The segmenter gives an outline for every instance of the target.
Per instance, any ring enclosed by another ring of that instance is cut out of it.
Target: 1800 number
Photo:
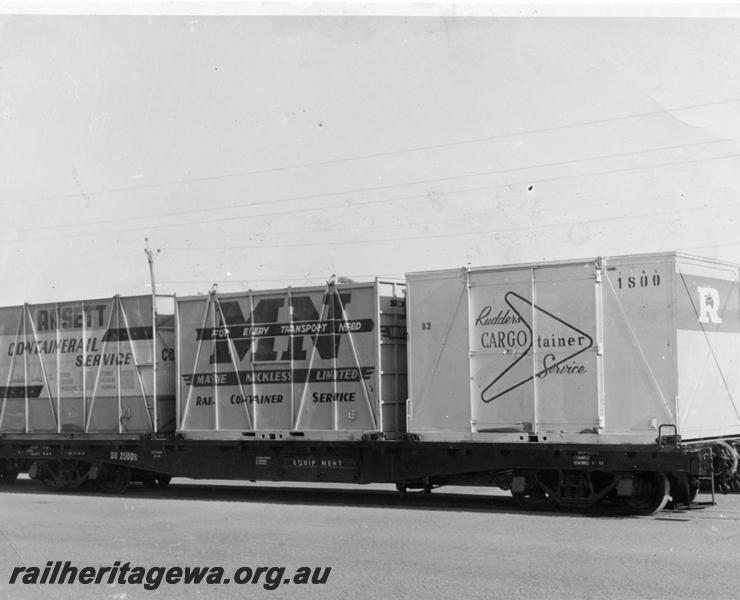
[[[654,272],[651,276],[644,272],[639,276],[631,275],[624,278],[620,275],[617,279],[619,289],[627,288],[628,289],[632,289],[638,287],[642,288],[651,287],[659,287],[661,284],[661,278],[659,274]]]

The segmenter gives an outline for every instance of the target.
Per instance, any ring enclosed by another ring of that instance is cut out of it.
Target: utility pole
[[[158,332],[157,323],[158,319],[157,308],[156,283],[154,273],[154,260],[155,252],[150,249],[148,238],[145,238],[145,253],[147,257],[150,275],[152,311],[152,384],[153,420],[153,433],[158,431],[158,399],[157,376],[158,366],[157,339]],[[157,254],[161,251],[157,248],[156,252]]]
[[[145,254],[146,254],[149,267],[150,275],[150,280],[153,299],[156,295],[156,286],[154,272],[154,252],[149,247],[148,238],[145,238]],[[156,252],[157,254],[161,251],[157,248]]]

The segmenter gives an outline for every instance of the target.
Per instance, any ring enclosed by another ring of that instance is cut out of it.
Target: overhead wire
[[[612,217],[605,217],[561,223],[550,223],[539,225],[481,231],[471,231],[408,237],[371,240],[363,240],[362,243],[384,243],[401,241],[483,235],[493,235],[540,229],[558,228],[584,224],[601,223],[613,221],[667,215],[665,210],[652,213],[635,214]],[[228,246],[232,250],[277,247],[306,247],[322,245],[338,245],[357,244],[356,240],[349,241],[312,243],[287,244],[244,246]],[[266,282],[278,282],[288,280],[318,280],[323,276],[313,276],[309,277],[305,274],[294,276],[286,276],[278,278],[233,278],[237,281]],[[740,245],[740,241],[733,241],[692,246],[672,247],[674,251],[684,251]],[[683,209],[675,213],[679,215],[690,212],[727,208],[727,206],[703,206]],[[179,250],[224,250],[222,245],[212,247],[189,247],[185,248],[167,247],[166,251]],[[191,280],[161,280],[160,284],[198,284],[198,279]],[[89,269],[86,265],[76,264],[60,271],[67,272]],[[361,275],[350,273],[349,277],[375,277],[377,274]],[[20,275],[20,279],[27,279],[35,276],[29,272]],[[203,279],[202,283],[213,283],[208,279]]]
[[[132,186],[125,186],[85,192],[87,196],[101,195],[167,187],[184,184],[204,182],[291,170],[314,167],[422,151],[462,145],[479,143],[514,137],[544,133],[618,121],[672,113],[738,102],[740,97],[722,100],[631,114],[540,128],[535,128],[469,139],[427,145],[320,161],[316,161],[261,169],[193,178],[182,178],[165,182]],[[81,193],[78,191],[73,193],[53,195],[14,201],[0,204],[1,207],[32,202],[43,202],[78,197]]]
[[[394,184],[304,196],[262,201],[251,203],[164,213],[156,215],[128,217],[81,223],[57,225],[45,227],[28,228],[22,231],[39,231],[52,229],[146,219],[183,214],[190,214],[265,205],[311,199],[371,192],[407,186],[435,183],[491,175],[495,175],[540,168],[553,167],[611,158],[618,158],[655,152],[735,141],[737,137],[719,140],[712,140],[606,155],[573,159],[478,173],[456,175],[449,177]],[[220,219],[201,220],[194,222],[179,223],[150,226],[146,229],[156,229],[251,219],[256,217],[269,216],[291,215],[336,208],[352,208],[360,206],[389,203],[427,198],[432,194],[438,194],[443,196],[511,187],[521,185],[544,183],[569,179],[626,172],[643,169],[683,165],[700,162],[736,158],[739,154],[729,154],[724,156],[702,157],[692,159],[606,170],[501,184],[454,190],[438,190],[397,198],[366,201],[353,201],[327,206],[311,207],[237,217],[231,215]],[[238,174],[229,174],[221,177],[234,177],[244,175],[280,171],[289,169],[323,165],[408,152],[458,145],[465,143],[476,143],[495,139],[580,126],[651,115],[662,114],[669,111],[661,110],[569,125],[565,125],[474,139],[457,141],[423,147],[412,148],[334,160],[281,167]],[[90,235],[124,233],[128,231],[140,231],[141,227],[79,233],[42,238],[25,238],[17,241],[42,241]],[[739,101],[737,99],[669,109],[675,111],[721,104]],[[407,236],[403,238],[389,238],[381,240],[369,240],[369,243],[396,241],[407,239],[424,239],[437,236]],[[213,180],[209,177],[158,184],[153,187],[160,187],[182,183]],[[688,249],[740,244],[740,242],[733,242],[726,244],[712,244],[685,248]],[[490,234],[491,232],[466,232],[453,235]],[[516,228],[507,231],[518,231],[526,229],[539,228],[544,226]],[[79,192],[66,196],[56,196],[49,199],[80,196]],[[642,217],[647,215],[627,215],[616,219]],[[287,244],[287,247],[291,247],[320,244]],[[94,195],[118,190],[106,190],[87,194]],[[152,186],[137,186],[133,189],[146,189]],[[552,224],[558,228],[568,224]],[[693,207],[685,212],[702,209]],[[349,242],[334,242],[334,244],[344,244]],[[256,246],[242,246],[242,248],[252,248]],[[281,279],[266,280],[262,281],[280,281]],[[127,188],[119,191],[132,191]],[[585,223],[594,221],[579,221]],[[351,243],[358,243],[357,239]],[[500,230],[504,233],[508,230]]]
[[[451,223],[467,221],[474,217],[478,220],[479,216],[467,214],[466,216],[426,221],[402,222],[394,223],[385,221],[382,225],[369,226],[365,225],[352,227],[342,226],[341,231],[345,233],[355,231],[360,231],[364,232],[377,230],[400,229],[407,229],[421,227],[447,225]],[[717,186],[715,187],[679,191],[669,194],[654,194],[598,203],[599,209],[609,206],[617,205],[621,207],[632,204],[669,198],[684,197],[688,194],[694,194],[726,191],[732,189],[728,186]],[[531,218],[540,218],[544,215],[566,211],[581,210],[593,207],[602,197],[590,196],[584,203],[580,203],[541,208],[539,205],[533,204],[526,208],[531,214]],[[313,235],[319,235],[327,233],[319,229],[308,230],[304,222],[299,229],[287,229],[281,228],[279,234],[284,235],[302,234]],[[220,234],[218,239],[243,238],[244,232],[235,234]],[[461,207],[459,212],[464,211],[466,207]]]
[[[622,207],[636,203],[643,203],[647,201],[653,201],[726,191],[732,189],[728,186],[718,186],[714,187],[679,191],[669,194],[652,194],[621,200],[615,200],[598,203],[599,210],[603,211],[604,207],[618,205]],[[472,216],[468,216],[421,222],[386,223],[372,227],[365,226],[351,227],[342,227],[342,232],[361,231],[365,232],[374,230],[405,229],[422,227],[447,225],[451,223],[469,221]],[[581,210],[593,206],[600,198],[589,196],[588,202],[584,204],[540,208],[530,207],[536,214],[530,216],[538,219],[548,214],[559,213],[565,210]],[[314,235],[321,233],[320,231],[307,231],[305,224],[299,229],[291,230],[281,229],[279,234],[288,235],[303,233]],[[89,260],[76,259],[75,264],[83,267],[96,264],[100,259],[94,256]],[[61,258],[57,260],[49,259],[44,261],[45,266],[70,263],[68,258]],[[174,250],[195,249],[199,247],[190,245],[186,248],[165,246],[162,250]],[[220,240],[237,237],[244,238],[244,233],[238,234],[219,235]],[[18,268],[30,268],[36,265],[19,264]],[[526,230],[527,226],[520,229]]]
[[[414,241],[430,239],[437,239],[466,236],[491,235],[503,234],[524,231],[550,229],[575,226],[580,224],[605,223],[616,221],[659,216],[680,215],[685,213],[733,207],[738,204],[733,201],[719,205],[705,205],[683,208],[679,211],[670,211],[662,210],[645,213],[624,215],[607,217],[602,215],[597,218],[563,222],[484,230],[467,230],[460,232],[453,232],[389,238],[338,240],[323,240],[319,242],[278,243],[270,244],[263,242],[258,244],[240,245],[228,245],[229,249],[234,250],[270,248],[332,246]],[[205,251],[214,250],[223,251],[224,244],[214,246],[167,246],[166,251]],[[86,269],[88,266],[76,264],[74,270]],[[729,189],[727,188],[711,188],[715,189]]]
[[[562,227],[571,227],[578,224],[603,223],[615,221],[666,215],[667,211],[652,212],[608,217],[601,216],[593,219],[571,221],[560,223],[550,223],[538,225],[530,225],[512,228],[483,230],[467,230],[459,232],[389,238],[331,241],[323,240],[318,242],[282,243],[273,244],[229,245],[230,249],[244,249],[301,247],[369,244],[380,243],[399,242],[467,236],[486,235]],[[223,245],[216,246],[188,246],[184,247],[170,246],[167,250],[182,251],[223,250]],[[685,208],[675,214],[709,210],[713,208],[726,208],[726,206],[714,207],[704,205],[699,207]],[[737,202],[731,201],[727,206],[738,206]]]
[[[251,207],[284,203],[379,191],[417,185],[424,185],[477,177],[506,174],[529,170],[571,165],[581,163],[616,158],[622,158],[658,152],[712,145],[737,141],[739,137],[671,145],[654,148],[580,158],[501,169],[429,179],[425,179],[380,186],[364,187],[346,190],[257,201],[239,204],[212,206],[194,209],[169,211],[151,215],[122,217],[90,221],[22,228],[22,232],[40,231],[83,226],[88,227],[105,224],[173,216],[190,214],[207,213],[224,210],[232,210]],[[223,221],[232,221],[234,216],[223,217]],[[3,233],[17,232],[7,230]]]
[[[740,157],[740,153],[733,153],[720,156],[698,158],[649,164],[567,175],[542,178],[462,189],[436,192],[442,195],[448,195],[498,189],[509,188],[520,185],[530,185],[628,172],[647,169],[653,169],[684,165],[721,160],[727,160]],[[391,203],[408,200],[424,199],[429,197],[432,192],[428,191],[424,193],[379,200],[346,202],[339,204],[320,206],[316,206],[279,212],[273,212],[240,216],[231,216],[213,219],[203,219],[193,222],[166,223],[146,226],[146,231],[168,228],[248,220],[258,217],[297,214],[339,208],[352,208],[365,205]],[[129,231],[141,231],[141,226],[136,227],[101,231],[87,231],[70,234],[36,238],[20,238],[16,243],[25,242],[47,241],[74,237],[91,236],[121,233]]]
[[[535,179],[456,190],[446,190],[438,192],[426,191],[426,193],[379,200],[344,202],[340,204],[316,206],[279,212],[272,212],[240,216],[230,215],[226,217],[194,221],[148,225],[147,230],[227,222],[252,219],[256,217],[288,215],[338,208],[348,208],[367,205],[428,198],[430,194],[437,193],[445,195],[508,188],[519,185],[535,184],[621,173],[645,169],[658,168],[691,164],[701,162],[737,158],[740,153],[734,153],[720,156],[695,158],[691,159],[641,165],[583,173]],[[105,234],[123,233],[129,231],[140,231],[141,227],[128,228],[99,231],[98,230],[78,232],[70,234],[36,238],[21,238],[16,242],[33,242]],[[353,193],[345,191],[341,192],[303,196],[260,202],[260,204],[312,199]],[[565,164],[570,161],[500,170],[488,174],[496,174]],[[734,141],[737,137],[727,140],[718,140],[710,142],[700,142],[688,146]],[[581,162],[598,159],[578,159],[571,162]],[[429,180],[418,183],[432,183],[436,180]],[[368,188],[360,191],[374,191],[373,188]],[[24,230],[13,232],[21,234]],[[460,176],[455,178],[468,177]]]

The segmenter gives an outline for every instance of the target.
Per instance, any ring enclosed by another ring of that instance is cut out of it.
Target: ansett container
[[[370,283],[333,285],[196,296],[177,298],[178,376],[178,430],[187,437],[253,437],[273,439],[356,439],[365,434],[391,434],[405,430],[406,372],[405,286],[400,282],[377,281]]]
[[[740,434],[740,292],[736,265],[672,253],[613,257],[589,260],[417,273],[408,275],[410,382],[409,430],[425,439],[477,439],[509,441],[612,443],[652,443],[660,434],[679,434],[684,440]]]
[[[147,434],[174,430],[175,421],[174,304],[172,297],[160,296],[156,298],[157,318],[153,327],[152,296],[119,297],[114,298],[0,308],[0,433],[44,434],[65,433],[110,434]]]

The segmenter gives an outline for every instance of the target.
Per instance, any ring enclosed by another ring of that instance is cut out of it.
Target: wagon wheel
[[[156,474],[156,482],[159,488],[165,488],[169,486],[171,479],[171,475],[165,474]]]
[[[79,465],[75,462],[51,460],[45,463],[42,469],[42,474],[41,481],[46,488],[53,489],[72,489],[78,487],[82,481],[79,472]]]
[[[541,510],[549,508],[553,506],[553,500],[542,490],[538,488],[530,491],[520,492],[512,492],[512,496],[517,505],[524,509],[533,510]]]
[[[659,512],[664,509],[670,498],[670,484],[668,478],[664,473],[658,472],[645,472],[636,474],[633,478],[633,490],[631,496],[624,499],[624,506],[631,514],[646,515],[650,515]]]
[[[0,462],[0,483],[4,483],[6,484],[11,483],[15,481],[19,473],[19,469],[15,468],[9,460],[2,459]]]
[[[539,485],[536,481],[530,481],[528,477],[525,491],[519,492],[511,491],[512,496],[517,505],[522,508],[529,510],[543,510],[554,506],[554,501]]]
[[[718,490],[725,494],[736,490],[740,487],[738,477],[738,464],[740,461],[740,454],[735,446],[727,442],[720,440],[713,446],[714,462],[715,483]]]
[[[97,487],[105,493],[118,494],[123,493],[127,488],[131,479],[131,473],[130,469],[123,467],[108,467],[103,472],[102,477],[97,480]]]
[[[49,465],[46,468],[46,476],[42,477],[41,480],[45,488],[51,489],[55,489],[61,487],[60,481],[53,469]]]
[[[147,489],[153,489],[157,487],[157,481],[156,474],[149,472],[142,474],[141,479],[143,487]]]

